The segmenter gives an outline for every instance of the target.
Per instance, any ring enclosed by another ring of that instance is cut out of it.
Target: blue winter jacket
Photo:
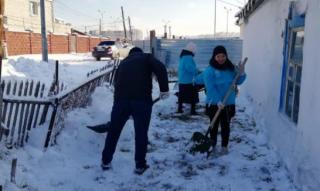
[[[219,102],[222,102],[224,97],[234,78],[236,74],[236,70],[233,71],[229,70],[218,70],[211,66],[208,66],[205,70],[205,71],[198,75],[196,79],[196,83],[199,84],[204,84],[206,89],[206,103],[211,105],[215,105]],[[227,100],[225,104],[226,105],[230,105],[235,104],[236,92],[232,91]],[[242,84],[246,78],[246,74],[242,74],[239,78],[236,83],[238,85]]]
[[[178,80],[179,84],[188,84],[193,83],[195,78],[197,74],[197,70],[196,65],[195,63],[192,55],[185,55],[180,58],[178,70]]]

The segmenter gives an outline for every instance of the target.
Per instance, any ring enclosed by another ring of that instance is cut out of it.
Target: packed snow
[[[168,99],[159,101],[154,105],[149,132],[150,143],[146,159],[151,167],[141,176],[134,174],[134,134],[133,123],[131,118],[126,124],[121,135],[113,161],[111,170],[104,171],[99,167],[106,134],[98,134],[86,128],[86,126],[105,122],[109,120],[113,99],[112,91],[104,85],[95,90],[91,97],[91,104],[84,108],[78,108],[69,113],[65,122],[65,126],[57,140],[57,144],[44,151],[43,146],[46,129],[41,126],[31,133],[29,141],[23,148],[9,150],[0,142],[0,183],[5,191],[10,190],[46,191],[61,190],[76,191],[109,190],[115,191],[134,190],[181,190],[185,191],[204,190],[237,190],[253,191],[257,190],[274,191],[292,191],[296,190],[285,167],[276,154],[275,150],[269,147],[265,135],[266,128],[264,127],[263,120],[256,117],[254,108],[244,92],[240,92],[237,104],[237,113],[231,124],[231,132],[229,148],[229,154],[221,156],[212,155],[208,159],[206,154],[192,154],[187,151],[192,144],[190,138],[195,131],[206,132],[210,121],[204,114],[204,106],[205,94],[201,92],[197,111],[201,114],[196,116],[189,116],[189,106],[185,105],[185,114],[175,114],[177,97],[173,94],[177,91],[175,86],[171,85],[170,91],[171,95]],[[48,64],[40,61],[41,57],[14,57],[5,62],[3,68],[3,78],[31,78],[51,83],[54,69],[54,59],[61,61],[60,78],[71,87],[84,82],[87,78],[87,73],[111,62],[107,60],[98,63],[86,55],[51,55],[52,60]],[[15,183],[10,183],[10,175],[11,161],[14,157],[18,159],[16,178]],[[153,96],[157,97],[159,92],[155,82]]]

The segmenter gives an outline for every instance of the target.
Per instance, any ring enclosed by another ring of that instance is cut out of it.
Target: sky
[[[142,30],[145,33],[150,30],[156,30],[156,34],[164,32],[164,25],[171,26],[172,35],[181,36],[207,34],[214,34],[214,0],[128,0],[70,0],[66,1],[62,0],[55,0],[55,16],[62,19],[66,22],[71,23],[78,28],[85,30],[85,25],[87,30],[94,29],[98,29],[99,18],[102,18],[103,26],[103,30],[108,29],[122,30],[123,28],[121,21],[121,6],[123,6],[125,17],[130,16],[132,27]],[[234,24],[236,19],[234,16],[239,10],[246,0],[217,0],[217,17],[216,32],[227,32],[227,21],[228,19],[228,32],[239,32],[239,27]],[[227,12],[229,13],[227,19]]]
[[[209,157],[205,154],[198,153],[194,155],[188,152],[193,143],[189,140],[195,131],[204,132],[208,129],[209,119],[204,114],[205,103],[205,92],[200,92],[200,102],[197,106],[198,116],[189,116],[190,109],[187,105],[184,109],[185,114],[175,114],[177,97],[173,94],[178,90],[171,84],[169,99],[158,101],[153,107],[152,117],[149,130],[149,139],[150,143],[147,155],[147,160],[150,167],[141,177],[133,173],[134,165],[134,136],[133,121],[129,119],[122,132],[112,163],[112,169],[104,172],[100,167],[101,152],[104,146],[105,134],[98,134],[86,128],[86,125],[91,125],[103,123],[109,120],[113,99],[113,94],[105,84],[96,88],[90,99],[90,103],[87,107],[75,108],[68,111],[63,120],[64,126],[57,137],[56,145],[50,146],[44,153],[43,146],[49,120],[43,125],[30,129],[28,143],[22,148],[7,149],[1,141],[0,148],[0,183],[5,191],[39,190],[54,191],[58,190],[75,191],[99,191],[104,190],[117,191],[124,190],[128,191],[141,190],[177,190],[189,191],[216,190],[222,191],[239,190],[254,191],[258,190],[265,191],[275,190],[296,191],[295,187],[290,179],[284,164],[279,158],[274,148],[268,146],[266,135],[267,128],[264,124],[262,118],[258,118],[250,101],[241,93],[237,103],[237,113],[231,124],[229,151],[227,155],[214,154]],[[67,54],[63,55],[50,55],[49,58],[60,60],[59,79],[67,84],[69,90],[78,86],[100,74],[96,73],[88,79],[86,75],[88,71],[98,69],[110,63],[107,58],[98,63],[88,54]],[[35,77],[42,81],[51,82],[48,76],[53,75],[54,60],[50,60],[50,63],[41,62],[41,55],[26,55],[11,57],[3,62],[3,80],[12,77],[18,79],[23,77],[28,79]],[[11,162],[12,158],[18,158],[17,164],[15,184],[10,183]],[[159,90],[155,83],[153,97],[159,96]],[[218,141],[218,152],[220,148],[220,141]],[[15,137],[19,134],[15,130]]]

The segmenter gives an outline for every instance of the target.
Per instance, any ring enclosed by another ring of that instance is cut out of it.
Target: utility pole
[[[129,29],[130,35],[131,43],[133,43],[133,36],[132,38],[133,34],[131,24],[131,20],[129,16],[128,17]]]
[[[102,23],[100,18],[99,20],[99,34],[101,37],[102,33]]]
[[[233,10],[232,9],[225,7],[223,8],[226,10],[227,14],[226,20],[227,18],[226,27],[226,34],[228,37],[228,22],[229,18],[228,20],[229,16],[229,11]]]
[[[124,31],[125,39],[127,39],[126,27],[125,23],[125,20],[123,8],[121,5],[122,16],[123,24]]]
[[[214,8],[214,39],[216,36],[216,0],[215,1],[214,5],[215,3]]]
[[[2,69],[2,60],[4,56],[3,43],[3,24],[3,16],[5,7],[4,6],[4,0],[0,0],[0,81],[1,83]],[[0,140],[1,138],[3,133],[2,124],[2,118],[3,100],[3,92],[1,86],[0,89]],[[0,185],[0,191],[2,191],[2,185]]]
[[[46,29],[45,12],[45,0],[40,0],[41,17],[41,27],[42,43],[42,60],[46,62],[48,62],[48,47],[47,42]]]
[[[102,12],[99,8],[98,12],[99,12],[101,16],[99,20],[99,34],[101,37],[103,29],[102,26],[103,20],[103,16],[104,12]]]
[[[162,38],[167,39],[167,25],[165,23],[164,28],[164,37]]]
[[[3,24],[4,16],[5,2],[4,0],[0,0],[0,54],[1,58],[0,59],[2,59],[5,55],[4,56],[3,38],[3,34],[4,28]]]
[[[168,38],[167,30],[168,24],[171,22],[169,21],[164,21],[163,19],[164,24],[165,22],[164,29],[164,34],[163,38],[166,39]]]

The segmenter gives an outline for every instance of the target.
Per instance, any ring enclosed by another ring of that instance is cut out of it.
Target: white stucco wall
[[[261,119],[265,121],[265,127],[271,145],[277,148],[279,154],[287,166],[296,185],[303,190],[320,190],[320,141],[319,137],[320,133],[320,102],[316,95],[320,95],[320,86],[316,84],[320,82],[320,50],[319,43],[320,27],[319,23],[320,17],[320,0],[308,0],[308,8],[305,21],[305,32],[304,55],[300,99],[300,104],[299,121],[297,125],[293,123],[283,114],[279,110],[280,91],[281,83],[283,60],[283,44],[284,40],[282,36],[285,26],[285,19],[287,18],[289,9],[289,1],[285,0],[270,0],[264,2],[249,18],[248,22],[244,23],[242,27],[243,43],[243,57],[249,57],[247,67],[248,79],[244,85],[244,89],[255,105],[258,113],[260,113]]]
[[[38,8],[39,14],[32,16],[30,13],[30,0],[11,0],[5,2],[5,15],[7,18],[7,24],[4,26],[10,31],[15,31],[24,32],[27,30],[31,30],[35,33],[41,33],[40,4]],[[46,28],[48,32],[61,33],[70,33],[71,29],[68,25],[62,26],[59,24],[53,23],[53,15],[54,17],[53,8],[53,0],[46,0],[45,3]],[[32,1],[40,3],[40,0],[32,0]]]
[[[306,149],[307,153],[305,157],[306,161],[300,165],[303,167],[301,169],[307,172],[311,172],[317,176],[312,179],[308,177],[312,180],[304,180],[311,183],[315,182],[314,190],[320,190],[320,119],[320,101],[319,97],[320,93],[320,42],[320,0],[308,0],[308,6],[305,23],[305,33],[304,58],[301,89],[300,100],[301,107],[299,117],[298,129],[302,129],[302,139]],[[316,168],[312,165],[317,164]]]

